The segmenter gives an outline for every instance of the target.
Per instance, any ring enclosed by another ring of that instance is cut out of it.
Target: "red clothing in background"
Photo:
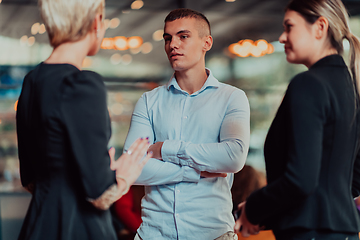
[[[128,193],[123,196],[117,201],[114,204],[114,210],[116,214],[120,221],[124,224],[126,229],[133,233],[135,233],[142,222],[141,217],[141,210],[138,203],[136,195],[134,191],[134,186],[132,186],[129,191]]]

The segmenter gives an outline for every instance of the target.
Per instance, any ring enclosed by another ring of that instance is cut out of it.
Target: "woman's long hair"
[[[355,92],[359,98],[360,80],[360,39],[352,33],[349,26],[349,17],[346,9],[341,0],[291,0],[286,8],[286,10],[296,11],[304,17],[306,21],[312,24],[321,16],[325,17],[329,21],[328,37],[333,47],[337,50],[339,54],[343,54],[344,50],[343,45],[343,40],[344,38],[348,40],[350,45],[350,65],[349,67],[352,75]]]

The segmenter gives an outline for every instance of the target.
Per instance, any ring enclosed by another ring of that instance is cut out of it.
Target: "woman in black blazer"
[[[17,118],[17,130],[21,180],[24,187],[32,192],[32,199],[18,240],[116,240],[117,236],[114,230],[110,213],[108,209],[112,203],[124,195],[140,174],[144,165],[151,156],[150,153],[140,162],[145,155],[149,145],[147,139],[138,139],[118,161],[113,161],[114,149],[110,149],[110,157],[107,147],[110,136],[110,120],[106,102],[106,89],[101,76],[93,72],[81,70],[83,61],[86,56],[95,55],[98,51],[105,32],[104,17],[104,0],[83,0],[79,1],[69,0],[39,0],[40,11],[48,32],[50,42],[54,49],[50,57],[39,65],[25,77],[18,105]]]
[[[340,0],[293,0],[288,4],[283,22],[284,31],[279,40],[284,44],[288,62],[302,64],[308,67],[308,71],[299,74],[292,79],[267,135],[264,148],[268,185],[250,195],[246,201],[239,205],[242,213],[235,226],[235,232],[240,230],[243,236],[257,233],[262,229],[272,229],[277,239],[283,240],[302,239],[359,239],[360,221],[354,199],[360,192],[360,159],[357,155],[359,134],[358,95],[360,59],[360,42],[350,31],[348,24],[348,16],[345,8]],[[350,42],[350,62],[351,76],[342,57],[344,37]]]

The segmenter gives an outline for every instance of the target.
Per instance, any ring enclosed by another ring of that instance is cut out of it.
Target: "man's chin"
[[[177,64],[172,64],[172,69],[175,71],[180,71],[184,70],[184,67]]]

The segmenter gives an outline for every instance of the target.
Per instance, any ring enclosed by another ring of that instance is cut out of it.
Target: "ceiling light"
[[[164,31],[161,29],[156,31],[152,34],[154,35],[152,36],[154,41],[161,41],[163,38]]]
[[[123,97],[121,93],[119,92],[118,92],[114,94],[113,97],[116,102],[122,102],[123,101]]]
[[[273,45],[269,43],[268,46],[267,52],[265,53],[270,54],[274,52],[274,46]]]
[[[39,31],[40,25],[40,23],[36,22],[38,23],[34,23],[31,28],[31,33],[32,35],[36,35]]]
[[[111,19],[109,23],[109,27],[113,29],[117,28],[120,24],[120,19],[118,18],[114,18],[112,19]]]
[[[262,51],[266,51],[268,48],[268,42],[266,40],[260,39],[261,40],[257,40],[255,43],[256,46]]]
[[[227,2],[235,2],[237,0],[224,0]]]
[[[130,64],[132,61],[132,56],[129,54],[125,54],[122,58],[122,63],[126,65]]]
[[[142,0],[138,0],[134,1],[131,5],[131,9],[137,10],[143,7],[144,3]]]
[[[32,36],[28,38],[28,46],[32,46],[35,42],[35,38],[36,37]]]
[[[240,48],[241,48],[241,45],[238,43],[234,43],[232,44],[228,47],[229,51],[233,54],[237,54],[238,53]]]
[[[39,34],[42,34],[46,32],[46,29],[44,24],[41,24],[39,28]]]
[[[120,63],[122,59],[121,60],[121,55],[117,53],[113,54],[110,58],[110,62],[114,65],[116,65]]]
[[[255,57],[259,57],[262,56],[262,50],[258,47],[254,46],[251,50],[250,54]]]
[[[110,110],[114,115],[121,115],[123,112],[123,107],[121,103],[115,103],[111,105]]]
[[[153,48],[152,44],[149,42],[145,42],[142,46],[142,52],[143,54],[147,54],[151,52]]]
[[[20,40],[20,44],[21,46],[25,46],[27,43],[28,39],[29,38],[25,35],[21,37]]]
[[[139,48],[143,42],[142,38],[138,36],[133,36],[129,38],[127,42],[130,49],[131,48]]]
[[[141,51],[141,47],[137,47],[139,48],[130,48],[131,55],[132,54],[137,54]]]
[[[257,57],[263,56],[267,54],[270,54],[274,52],[274,47],[273,45],[268,43],[266,40],[262,39],[255,41],[249,39],[245,39],[233,44],[232,44],[228,47],[228,51],[231,53],[240,57],[246,57],[250,56]]]
[[[124,50],[128,49],[128,47],[127,38],[122,36],[118,36],[120,37],[114,37],[114,44],[116,49],[119,50]]]
[[[114,47],[114,42],[112,38],[103,38],[101,45],[101,48],[104,49],[113,49]]]

